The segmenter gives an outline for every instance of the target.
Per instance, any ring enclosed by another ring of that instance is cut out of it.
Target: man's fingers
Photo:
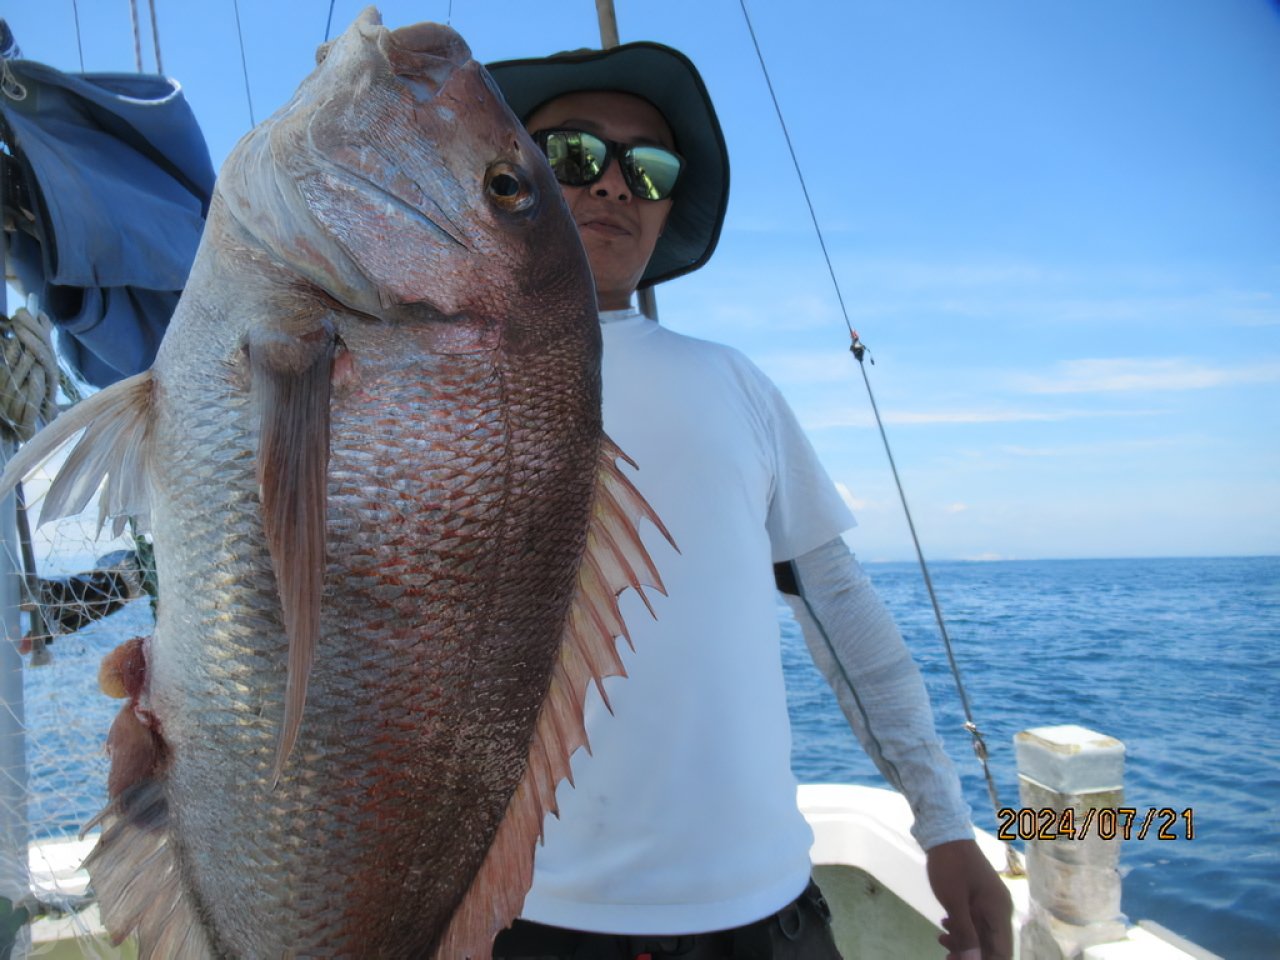
[[[976,929],[966,916],[943,918],[942,925],[947,932],[938,937],[938,942],[948,951],[946,960],[982,960],[982,954]]]
[[[927,868],[931,885],[938,900],[947,914],[942,923],[946,931],[937,940],[947,951],[948,960],[1009,960],[1012,953],[1011,903],[1008,891],[973,840],[944,843],[930,849],[927,854]]]
[[[1013,938],[1011,925],[1008,919],[1012,908],[1006,892],[1005,895],[996,899],[995,903],[987,903],[987,911],[981,920],[980,940],[982,948],[982,957],[988,960],[1007,960],[1013,956]]]

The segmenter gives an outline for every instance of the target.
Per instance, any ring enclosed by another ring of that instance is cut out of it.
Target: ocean
[[[1125,742],[1125,806],[1191,809],[1195,837],[1187,840],[1182,819],[1175,840],[1133,837],[1121,847],[1122,909],[1131,921],[1149,919],[1226,958],[1280,958],[1280,609],[1280,558],[1019,561],[929,564],[975,721],[986,741],[1001,807],[1020,806],[1012,739],[1021,729],[1075,723]],[[976,824],[994,833],[998,826],[970,737],[919,568],[915,564],[877,563],[865,567],[903,631],[933,700],[939,733],[959,772]],[[795,623],[784,622],[784,656],[791,696],[794,768],[802,782],[884,783],[854,738],[822,677],[814,669]]]
[[[931,569],[976,722],[984,735],[1002,806],[1019,807],[1012,738],[1020,729],[1075,723],[1122,740],[1126,746],[1126,805],[1193,811],[1194,839],[1131,839],[1122,845],[1123,910],[1131,920],[1150,919],[1226,958],[1280,958],[1280,629],[1280,558],[1026,561],[931,564]],[[34,836],[73,833],[101,807],[106,766],[101,742],[118,705],[97,693],[96,672],[101,655],[126,637],[150,631],[147,604],[140,600],[107,620],[54,643],[54,665],[26,671],[30,819]],[[957,766],[977,824],[993,833],[997,826],[919,571],[913,564],[873,563],[866,568],[901,626],[933,698],[940,736]],[[794,767],[803,782],[884,783],[849,730],[783,604],[779,604],[793,724]]]

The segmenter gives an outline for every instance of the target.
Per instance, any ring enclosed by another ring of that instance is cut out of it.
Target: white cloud
[[[935,410],[931,411],[899,411],[882,414],[885,423],[903,425],[966,424],[1061,421],[1080,418],[1110,415],[1080,411],[988,410]],[[843,408],[802,415],[801,419],[806,429],[814,430],[837,427],[874,427],[874,415],[868,410]]]
[[[845,503],[855,514],[870,507],[870,501],[855,496],[847,485],[836,481],[835,486],[840,496]]]
[[[1088,458],[1121,454],[1147,452],[1155,450],[1186,449],[1200,441],[1196,438],[1182,435],[1144,439],[1119,439],[1111,441],[1035,447],[1015,444],[1000,445],[996,451],[1012,457],[1027,458],[1067,458],[1078,461]]]
[[[847,352],[835,350],[820,351],[756,354],[755,361],[766,374],[778,385],[811,385],[819,383],[848,383],[857,373],[855,363]]]
[[[944,508],[947,513],[954,514],[964,513],[970,509],[968,504],[956,502],[949,505]]]
[[[1066,361],[1059,364],[1056,373],[1046,376],[1026,376],[1013,378],[1016,385],[1027,392],[1041,394],[1094,393],[1148,391],[1182,391],[1234,385],[1280,381],[1280,362],[1268,362],[1231,368],[1199,364],[1187,358],[1095,358]]]

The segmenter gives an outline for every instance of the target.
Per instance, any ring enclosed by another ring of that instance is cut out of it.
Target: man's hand
[[[927,850],[927,872],[933,892],[947,913],[942,922],[947,932],[939,936],[939,943],[948,951],[947,960],[1010,960],[1012,953],[1011,900],[1007,889],[973,840],[959,840],[941,844]]]

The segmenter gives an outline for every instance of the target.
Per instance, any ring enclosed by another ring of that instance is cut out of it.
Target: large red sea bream
[[[534,846],[571,752],[583,743],[582,700],[591,679],[619,672],[617,593],[657,581],[634,526],[651,512],[614,464],[620,454],[601,432],[598,332],[592,278],[556,181],[459,36],[431,23],[388,31],[371,9],[330,46],[290,103],[243,139],[224,166],[191,279],[152,370],[100,393],[63,416],[23,451],[3,478],[9,486],[82,428],[86,431],[47,498],[44,519],[82,509],[99,486],[106,516],[150,516],[161,591],[155,635],[108,658],[104,672],[130,699],[110,732],[112,798],[89,867],[107,927],[119,938],[136,932],[143,957],[488,957],[492,938],[517,913],[530,880]]]

